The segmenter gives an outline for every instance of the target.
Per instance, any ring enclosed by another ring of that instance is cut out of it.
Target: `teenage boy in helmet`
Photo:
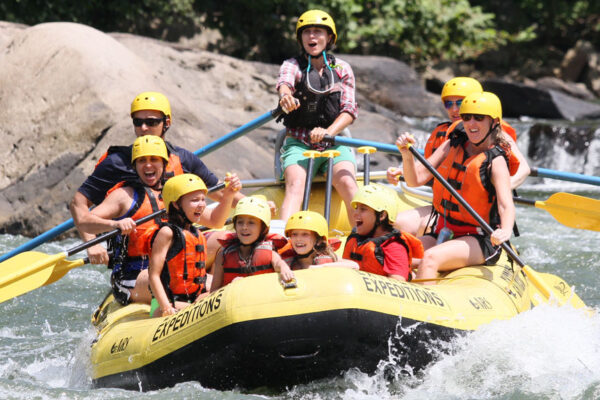
[[[276,88],[280,97],[280,105],[286,114],[282,117],[287,130],[287,137],[282,148],[281,159],[286,188],[280,214],[281,220],[287,220],[291,215],[300,210],[306,177],[308,160],[302,155],[306,150],[313,149],[320,151],[332,146],[322,141],[325,135],[334,136],[338,134],[351,124],[357,116],[357,104],[355,100],[355,79],[349,64],[327,53],[335,44],[337,37],[335,23],[330,15],[320,10],[310,10],[301,15],[296,26],[296,36],[302,52],[300,56],[286,60],[281,66]],[[357,190],[355,175],[355,160],[349,148],[342,146],[331,147],[341,152],[334,160],[332,183],[345,202],[350,222],[352,214],[350,203]],[[326,169],[326,158],[316,158],[315,162],[314,173]]]
[[[464,127],[460,115],[460,107],[464,98],[471,94],[484,92],[481,84],[472,77],[455,77],[446,82],[441,93],[441,99],[450,120],[437,125],[428,139],[423,153],[427,159],[448,139],[451,132],[464,132]],[[420,235],[429,230],[430,226],[435,223],[435,215],[432,206],[422,206],[399,214],[394,225],[399,229],[416,235]],[[531,171],[525,157],[520,151],[516,143],[517,138],[515,129],[502,119],[501,124],[504,137],[510,145],[513,153],[519,160],[519,170],[510,178],[511,188],[515,189],[522,184]],[[387,171],[387,179],[389,183],[396,185],[402,172],[402,167],[390,167]],[[427,182],[430,186],[433,181]]]
[[[79,188],[70,203],[70,210],[74,221],[83,240],[87,241],[92,239],[96,236],[80,228],[80,222],[83,216],[89,213],[89,207],[93,204],[100,204],[109,190],[121,181],[136,181],[138,177],[131,164],[131,152],[132,146],[111,146],[108,150],[100,159],[93,172]],[[143,92],[136,96],[131,103],[130,113],[134,127],[134,132],[137,137],[145,135],[154,135],[165,139],[165,134],[170,127],[173,120],[169,101],[163,94],[156,92]],[[173,145],[165,140],[166,145],[169,152],[169,159],[165,173],[166,178],[186,172],[198,175],[209,188],[218,183],[218,179],[197,156],[185,149]],[[88,256],[91,264],[108,264],[109,260],[108,253],[101,244],[88,248]],[[223,195],[221,190],[208,195],[212,200],[219,201]],[[243,196],[239,191],[234,200],[234,205]]]

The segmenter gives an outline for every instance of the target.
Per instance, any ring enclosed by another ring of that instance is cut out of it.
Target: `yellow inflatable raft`
[[[264,274],[238,280],[173,316],[158,318],[149,318],[149,306],[136,304],[120,307],[108,297],[92,318],[99,334],[92,346],[91,357],[94,385],[101,387],[118,387],[137,390],[153,390],[186,381],[198,381],[204,386],[218,389],[270,387],[283,387],[335,375],[354,367],[373,372],[380,361],[394,354],[408,367],[418,370],[432,361],[432,346],[446,341],[458,334],[471,331],[494,320],[507,319],[529,309],[539,294],[528,282],[518,266],[503,256],[498,265],[463,268],[441,277],[437,285],[429,286],[401,282],[359,271],[341,268],[324,268],[296,271],[297,287],[284,289],[277,274]],[[333,226],[344,232],[349,229],[341,201],[334,196],[332,215]],[[322,212],[322,190],[313,190],[312,208]],[[406,208],[423,204],[418,200],[399,196],[398,201]],[[282,198],[280,189],[266,189],[260,192],[279,202]]]

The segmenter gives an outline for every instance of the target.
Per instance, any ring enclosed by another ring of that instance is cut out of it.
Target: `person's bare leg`
[[[280,219],[286,221],[291,215],[300,210],[302,203],[306,178],[306,171],[302,166],[295,164],[287,167],[284,172],[285,186],[285,193],[280,212]]]

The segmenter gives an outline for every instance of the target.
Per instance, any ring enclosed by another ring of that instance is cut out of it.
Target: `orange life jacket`
[[[287,239],[279,234],[267,234],[263,240],[255,244],[254,248],[250,257],[250,262],[248,263],[240,258],[239,251],[241,244],[236,233],[230,232],[222,238],[218,240],[223,248],[223,286],[231,282],[235,278],[274,272],[271,262],[272,260],[272,252],[281,248],[287,244]]]
[[[418,238],[409,233],[394,230],[386,234],[378,237],[367,237],[359,235],[354,231],[347,239],[343,255],[343,259],[350,259],[355,261],[359,264],[360,270],[383,276],[387,275],[383,268],[384,264],[384,255],[383,246],[391,241],[395,241],[402,244],[407,249],[409,268],[413,258],[422,258],[424,250],[422,243]]]
[[[292,270],[300,269],[300,265],[297,260],[298,259],[298,255],[293,248],[293,247],[290,241],[286,245],[281,248],[278,252],[281,256],[284,261],[289,265]],[[325,254],[319,254],[314,257],[312,261],[312,265],[320,265],[337,261],[332,257]],[[341,245],[340,239],[336,238],[330,238],[328,241],[331,248],[334,252],[338,250]]]
[[[491,181],[491,161],[497,157],[503,156],[507,162],[510,175],[514,175],[519,167],[519,160],[511,153],[507,154],[499,145],[466,159],[464,143],[451,144],[449,154],[437,169],[442,176],[488,224],[494,227],[500,222],[497,207],[496,191]],[[454,232],[455,237],[470,234],[482,234],[483,232],[476,221],[443,186],[439,181],[435,180],[433,187],[433,205],[435,209],[445,220],[438,220],[437,233],[445,225]]]
[[[204,291],[206,282],[206,271],[205,267],[206,255],[206,240],[203,234],[192,226],[191,230],[184,229],[172,224],[164,224],[171,228],[173,232],[173,239],[170,247],[167,253],[164,267],[161,274],[161,280],[169,298],[183,297],[184,299],[191,300],[195,299],[196,295]]]
[[[150,253],[150,241],[155,231],[162,222],[159,216],[140,225],[128,235],[117,235],[110,239],[108,243],[109,250],[113,253],[108,267],[113,269],[113,274],[123,273],[125,270],[134,271],[140,271],[148,268],[148,257]],[[162,197],[156,196],[152,189],[148,187],[131,183],[120,182],[107,193],[110,193],[120,187],[131,186],[134,192],[134,197],[130,209],[122,216],[117,219],[121,219],[129,217],[136,220],[164,208]]]
[[[429,158],[442,143],[447,140],[447,129],[453,124],[448,121],[438,124],[429,137],[425,146],[424,153],[425,158]]]

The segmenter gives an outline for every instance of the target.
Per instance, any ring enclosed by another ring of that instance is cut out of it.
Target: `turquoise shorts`
[[[301,166],[305,169],[308,169],[308,159],[302,154],[308,150],[312,150],[311,148],[298,140],[294,138],[289,137],[285,139],[284,144],[281,149],[281,153],[280,157],[282,169],[282,174],[288,166],[297,164]],[[341,154],[334,158],[334,165],[342,161],[350,161],[356,169],[356,163],[355,158],[348,146],[337,145],[329,148],[326,150],[338,150]],[[318,173],[324,174],[327,170],[327,157],[319,157],[314,159],[313,178]]]

